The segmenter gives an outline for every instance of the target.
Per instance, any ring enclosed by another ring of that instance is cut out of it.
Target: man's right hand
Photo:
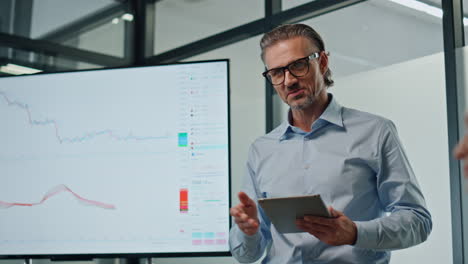
[[[230,209],[230,215],[234,217],[236,223],[242,232],[248,235],[252,235],[256,234],[259,228],[259,222],[257,212],[257,207],[255,203],[248,195],[243,192],[239,192],[238,195],[240,202],[239,204],[235,206]]]

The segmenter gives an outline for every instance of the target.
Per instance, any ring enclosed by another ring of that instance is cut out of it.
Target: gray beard
[[[315,101],[312,95],[308,95],[307,97],[306,95],[306,100],[302,103],[295,105],[289,105],[292,111],[293,110],[301,110],[305,109],[313,104]]]

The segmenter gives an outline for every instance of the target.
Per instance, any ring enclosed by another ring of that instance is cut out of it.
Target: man
[[[239,195],[240,203],[229,210],[236,224],[231,230],[230,237],[231,252],[239,262],[248,263],[261,259],[266,249],[265,263],[389,263],[390,250],[406,248],[425,241],[432,228],[432,221],[416,179],[398,139],[395,127],[391,121],[374,115],[340,106],[337,101],[326,89],[333,84],[323,41],[317,32],[306,25],[298,24],[281,26],[266,34],[261,40],[262,58],[267,69],[264,75],[273,85],[280,98],[290,106],[288,120],[266,135],[257,139],[250,148],[243,188]],[[257,198],[284,197],[320,194],[334,218],[306,217],[297,220],[296,225],[305,232],[285,234],[279,233],[257,204]]]

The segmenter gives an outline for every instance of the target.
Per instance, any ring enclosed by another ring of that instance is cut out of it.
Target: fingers
[[[249,215],[244,212],[241,211],[236,208],[231,208],[230,212],[234,219],[237,224],[245,224],[243,223],[256,227],[258,227],[258,220],[249,216]]]
[[[245,193],[243,192],[239,192],[238,195],[238,197],[241,203],[247,207],[251,207],[250,206],[254,205],[254,203],[252,199]]]
[[[245,213],[240,213],[236,219],[237,221],[242,222],[240,221],[245,222],[250,221],[248,220],[253,218],[251,218]]]
[[[335,229],[333,227],[310,222],[305,220],[301,220],[300,219],[296,220],[296,225],[301,229],[306,231],[307,232],[312,233],[310,232],[317,233],[324,233],[331,232]]]
[[[248,219],[244,220],[240,219],[235,219],[236,224],[242,229],[251,228],[251,229],[255,229],[259,227],[259,223],[256,220],[252,219]]]
[[[465,139],[467,137],[464,137],[456,146],[454,150],[454,154],[455,158],[460,159],[462,158],[463,151],[463,147],[465,144],[464,145]]]
[[[465,135],[462,140],[458,143],[454,150],[454,155],[456,159],[463,159],[467,157],[468,155],[468,135]],[[467,112],[464,119],[466,128],[468,129],[468,114]]]
[[[341,216],[345,216],[344,215],[342,212],[335,209],[331,206],[330,205],[328,209],[331,215],[331,216],[336,218]]]
[[[258,230],[260,225],[258,220],[256,217],[256,209],[254,201],[250,205],[249,202],[250,198],[244,193],[239,195],[239,197],[246,196],[241,199],[247,198],[247,206],[242,202],[234,207],[230,208],[230,215],[234,217],[234,221],[238,226],[241,231],[248,235],[254,235]]]
[[[324,228],[328,228],[336,226],[335,219],[336,218],[330,218],[311,216],[305,216],[303,220],[304,222],[319,226],[323,227]]]
[[[454,151],[454,156],[458,159],[462,159],[466,157],[468,153],[468,137],[466,134],[464,137],[459,143],[456,147]]]
[[[348,244],[351,245],[355,243],[357,236],[357,229],[355,224],[350,219],[348,223],[348,218],[342,217],[338,217],[340,218],[326,219],[330,221],[323,221],[325,223],[332,222],[336,224],[334,226],[322,225],[317,224],[306,220],[297,220],[296,224],[298,228],[314,236],[324,243],[335,246]]]
[[[238,212],[234,212],[234,220],[237,225],[241,231],[248,235],[253,235],[257,232],[259,228],[259,224],[258,220],[249,217],[247,214]]]
[[[230,209],[230,215],[233,216],[236,223],[248,221],[249,217],[243,210],[240,210],[237,206]]]
[[[234,217],[235,217],[235,218],[240,216],[240,211],[237,207],[236,205],[236,207],[232,207],[230,210],[230,215]]]
[[[458,143],[454,149],[453,154],[455,158],[459,160],[459,158],[460,160],[462,155],[461,150],[461,141],[459,144]]]
[[[297,227],[305,232],[306,232],[314,236],[321,241],[325,242],[326,243],[328,242],[327,238],[331,237],[330,236],[329,234],[335,230],[333,230],[321,227],[308,223],[303,220],[297,220],[296,223]]]
[[[298,219],[297,224],[299,224],[306,229],[315,231],[316,232],[332,232],[340,227],[340,223],[346,221],[347,217],[340,211],[337,210],[330,206],[328,209],[330,213],[333,218],[329,218],[313,216],[306,216],[302,219]]]
[[[240,203],[230,209],[230,214],[235,217],[238,216],[243,213],[247,214],[250,217],[257,218],[257,209],[255,203],[254,203],[251,205],[247,206],[242,203]]]
[[[241,203],[240,203],[230,209],[230,212],[231,216],[238,217],[242,214],[245,214],[246,212],[246,206]]]

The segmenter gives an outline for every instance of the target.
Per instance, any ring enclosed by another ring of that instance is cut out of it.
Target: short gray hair
[[[269,47],[274,45],[280,41],[287,40],[296,37],[304,37],[308,39],[321,51],[325,51],[325,45],[323,40],[319,34],[311,27],[307,25],[303,24],[292,24],[286,25],[279,26],[267,33],[263,36],[260,42],[261,52],[261,58],[263,62],[264,60],[265,50]],[[331,70],[328,68],[324,75],[324,82],[327,87],[333,86],[334,82],[331,77]]]

